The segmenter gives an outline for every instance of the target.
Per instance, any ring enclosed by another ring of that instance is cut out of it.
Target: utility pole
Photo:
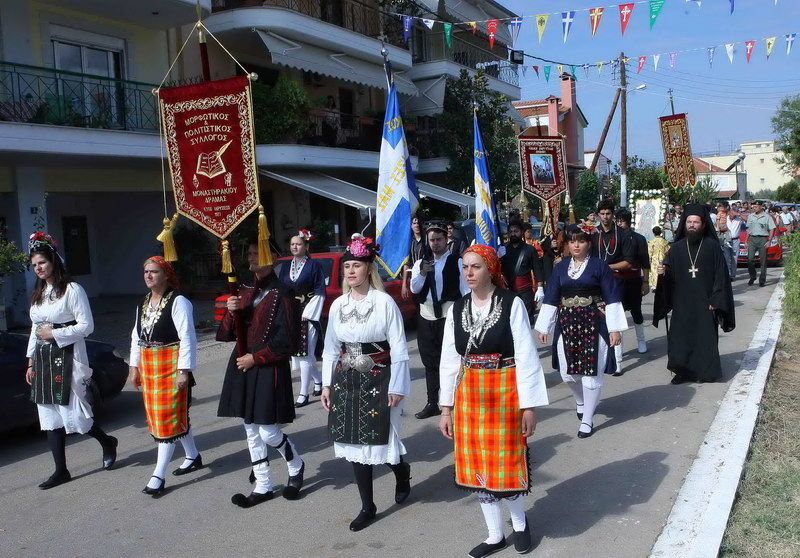
[[[598,163],[600,155],[616,110],[621,94],[621,90],[618,88],[615,94],[611,109],[609,113],[600,137],[598,143],[593,159],[588,170],[593,173],[594,173]]]
[[[621,141],[620,170],[620,207],[627,207],[627,88],[625,57],[624,52],[620,53],[620,86],[619,90],[621,99],[620,103],[621,115]]]
[[[675,115],[675,111],[673,94],[673,90],[671,87],[668,91],[672,115]]]

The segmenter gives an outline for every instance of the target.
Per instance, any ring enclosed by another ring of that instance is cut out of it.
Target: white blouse
[[[519,400],[519,407],[522,409],[549,404],[544,375],[532,333],[527,311],[521,299],[514,297],[510,313],[510,323],[514,345],[514,356],[516,368],[516,378]],[[453,307],[447,312],[440,366],[440,405],[450,407],[454,405],[456,381],[462,362],[462,356],[458,352],[455,345]],[[472,308],[473,318],[477,318],[487,308],[477,308],[473,303]]]
[[[190,301],[182,295],[176,296],[172,305],[171,316],[179,337],[178,370],[194,370],[196,366],[197,342],[193,318],[193,307]],[[129,366],[138,367],[140,363],[140,355],[139,336],[136,322],[139,318],[138,312],[137,314],[131,335],[131,342],[129,362]]]

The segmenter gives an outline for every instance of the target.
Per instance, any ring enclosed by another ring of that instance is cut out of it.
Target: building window
[[[765,178],[760,178],[760,184],[763,185],[765,184]]]
[[[760,158],[760,163],[763,164],[765,163],[765,159],[764,158]]]

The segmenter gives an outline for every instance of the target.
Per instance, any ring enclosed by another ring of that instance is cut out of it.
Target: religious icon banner
[[[247,75],[233,78],[159,90],[161,117],[174,193],[178,212],[192,220],[220,238],[224,238],[259,205],[259,198],[254,143],[250,81]]]
[[[545,136],[539,137],[530,137],[522,136],[518,139],[521,174],[522,190],[546,201],[558,196],[566,191],[568,186],[565,157],[565,140],[560,137]]]
[[[665,168],[672,186],[678,188],[696,184],[696,176],[689,139],[687,114],[677,114],[669,116],[660,117],[660,124],[661,136],[665,160]]]
[[[632,195],[630,201],[633,217],[633,229],[648,240],[654,239],[653,228],[661,224],[665,216],[667,204],[663,193],[656,189],[655,191],[635,192],[641,195]]]

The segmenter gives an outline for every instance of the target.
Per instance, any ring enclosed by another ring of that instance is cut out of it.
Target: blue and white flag
[[[475,195],[475,212],[476,244],[490,245],[493,249],[498,249],[498,233],[496,209],[490,185],[487,161],[476,115],[474,115],[474,173]]]
[[[409,256],[412,238],[411,223],[413,215],[419,204],[419,196],[414,177],[404,132],[395,85],[392,81],[389,90],[381,143],[376,210],[376,241],[380,248],[380,255],[378,261],[392,277],[398,277]]]

